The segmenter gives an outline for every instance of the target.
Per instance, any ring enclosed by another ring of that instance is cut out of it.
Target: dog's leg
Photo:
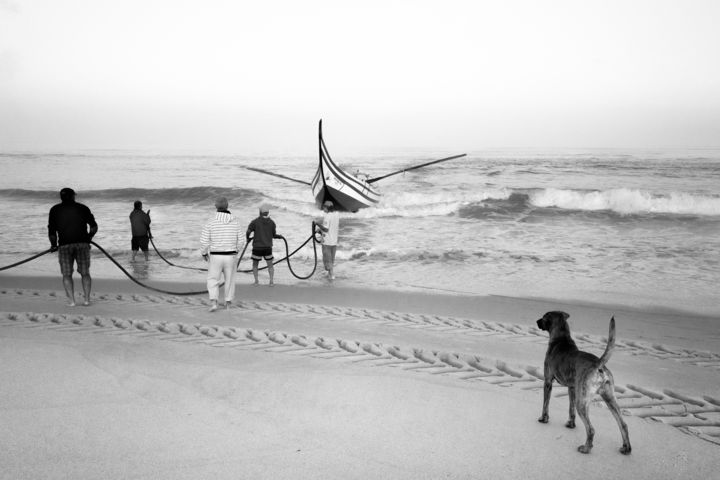
[[[599,392],[615,419],[619,427],[622,436],[623,444],[619,452],[626,455],[630,454],[632,449],[630,444],[628,428],[622,417],[619,407],[615,399],[613,385],[609,383],[605,383]]]
[[[575,386],[568,386],[569,402],[569,418],[565,426],[568,428],[575,428],[576,424],[575,423],[575,417],[576,419],[575,413],[576,397]]]
[[[577,404],[577,412],[585,426],[586,432],[586,440],[585,444],[578,447],[578,451],[585,454],[589,453],[593,446],[594,432],[594,428],[591,423],[589,417],[589,412],[590,400],[587,395],[581,395],[579,398],[583,399]]]
[[[549,404],[552,388],[552,377],[548,375],[546,370],[545,376],[543,392],[544,394],[542,412],[541,417],[537,420],[542,423],[548,423],[549,417],[548,412]]]
[[[589,453],[592,448],[592,442],[595,437],[595,429],[590,422],[590,398],[581,386],[578,396],[581,400],[576,405],[579,416],[585,426],[585,433],[587,437],[585,440],[585,444],[578,447],[578,452],[583,453]]]

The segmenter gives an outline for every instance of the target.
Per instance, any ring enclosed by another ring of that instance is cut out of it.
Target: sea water
[[[335,285],[465,294],[555,298],[645,307],[667,308],[719,315],[718,295],[720,279],[720,149],[695,149],[674,151],[604,150],[564,151],[472,151],[464,158],[390,177],[375,184],[383,195],[379,206],[341,215]],[[279,231],[293,251],[311,236],[311,222],[320,215],[308,186],[244,169],[250,165],[309,182],[318,164],[313,155],[234,155],[124,151],[83,151],[79,152],[5,152],[0,154],[0,266],[11,264],[48,248],[47,216],[62,187],[75,188],[78,201],[90,207],[100,228],[95,240],[131,274],[149,284],[158,280],[189,280],[204,289],[204,274],[170,266],[152,251],[150,262],[130,262],[130,226],[128,216],[136,199],[150,211],[155,245],[164,258],[177,265],[204,267],[199,251],[200,230],[214,210],[214,199],[220,195],[228,197],[231,211],[246,225],[256,216],[259,204],[268,203]],[[334,160],[352,172],[359,170],[375,177],[457,152],[428,152],[334,155]],[[50,254],[0,274],[60,275],[55,254]],[[310,280],[297,280],[284,264],[276,266],[276,282],[288,284],[328,284],[321,267]],[[121,270],[94,248],[92,270],[96,276],[125,278]],[[302,276],[311,272],[314,265],[313,241],[291,258],[293,269]],[[285,254],[282,241],[275,244],[276,259]],[[251,276],[239,276],[239,289],[251,282]],[[247,253],[239,268],[250,269]]]

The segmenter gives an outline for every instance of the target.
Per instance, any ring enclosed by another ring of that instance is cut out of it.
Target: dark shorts
[[[263,258],[268,261],[274,260],[273,259],[272,247],[266,248],[253,248],[251,258],[254,260],[258,261]]]
[[[77,271],[82,275],[88,275],[90,267],[90,247],[89,243],[75,243],[71,244],[63,245],[58,248],[58,256],[61,272],[63,276],[71,276],[73,272],[74,261],[77,263]]]
[[[143,252],[147,252],[149,248],[148,249],[149,243],[149,236],[133,236],[131,240],[131,247],[132,251],[138,251],[140,248]]]

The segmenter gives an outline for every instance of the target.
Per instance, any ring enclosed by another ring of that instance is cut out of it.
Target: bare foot
[[[89,306],[90,304],[91,303],[87,300],[85,300],[82,305],[85,306]]]
[[[275,284],[272,282],[270,282],[269,285],[270,287],[274,287]]]
[[[67,302],[66,306],[71,307],[75,307],[76,305],[77,304],[73,301],[68,301],[68,304]]]

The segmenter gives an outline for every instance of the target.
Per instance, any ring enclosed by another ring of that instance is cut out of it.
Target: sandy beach
[[[92,306],[67,308],[59,278],[0,275],[0,352],[1,478],[121,478],[146,479],[215,478],[410,478],[713,478],[720,464],[720,363],[718,319],[668,311],[631,310],[609,305],[583,305],[536,299],[431,295],[317,286],[238,287],[238,300],[231,310],[209,313],[207,297],[155,294],[123,280],[95,278]],[[595,447],[589,456],[575,451],[586,435],[581,424],[575,430],[566,429],[567,390],[556,385],[550,407],[550,424],[538,424],[542,398],[542,365],[547,339],[534,321],[551,309],[566,310],[579,347],[599,355],[604,348],[610,315],[617,319],[617,347],[609,363],[634,450],[629,457],[617,453],[622,441],[616,424],[602,403],[594,403],[590,413],[596,429]],[[168,283],[175,291],[193,290],[198,284]]]

